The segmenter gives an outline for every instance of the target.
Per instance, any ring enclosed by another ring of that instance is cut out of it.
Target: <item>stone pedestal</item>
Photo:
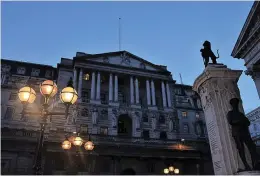
[[[205,69],[201,75],[196,79],[193,86],[193,90],[200,94],[203,109],[204,111],[206,122],[212,157],[213,165],[215,174],[220,175],[231,175],[236,173],[240,169],[244,169],[244,165],[243,165],[238,153],[234,140],[231,134],[231,128],[227,120],[227,114],[231,107],[229,103],[231,98],[240,98],[240,93],[237,84],[239,78],[242,72],[241,70],[231,70],[226,66],[222,64],[209,64]],[[241,104],[240,111],[244,112]],[[249,151],[246,151],[247,156]],[[251,164],[251,159],[249,163]]]

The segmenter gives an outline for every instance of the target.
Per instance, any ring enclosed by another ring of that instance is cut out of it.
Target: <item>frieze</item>
[[[129,66],[130,66],[131,62],[129,55],[128,57],[125,51],[124,53],[120,55],[120,57],[122,60],[121,59],[121,64],[125,64]]]

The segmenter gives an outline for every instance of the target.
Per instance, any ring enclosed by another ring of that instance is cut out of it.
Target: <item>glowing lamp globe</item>
[[[78,135],[78,137],[74,137],[76,138],[74,139],[73,144],[76,146],[81,146],[83,143],[82,137],[81,139]]]
[[[170,172],[173,172],[174,171],[174,167],[172,166],[170,166],[169,169]]]
[[[44,81],[44,82],[40,84],[40,91],[43,96],[48,97],[52,97],[56,94],[58,90],[57,86],[55,82],[51,80],[48,80]]]
[[[27,86],[22,88],[21,88],[18,93],[18,96],[21,102],[24,103],[33,103],[35,101],[36,97],[36,92],[31,88]]]
[[[67,87],[63,89],[60,94],[60,98],[63,103],[68,104],[73,104],[77,101],[78,97],[78,95],[75,89],[71,87]]]
[[[62,148],[65,150],[67,150],[71,148],[71,144],[70,141],[66,140],[62,143]]]
[[[92,141],[89,141],[85,143],[84,148],[89,151],[90,151],[94,149],[94,145]]]
[[[164,169],[164,174],[168,174],[169,173],[169,169],[167,168]]]
[[[175,168],[177,169],[174,169],[174,173],[177,174],[179,174],[179,169]]]

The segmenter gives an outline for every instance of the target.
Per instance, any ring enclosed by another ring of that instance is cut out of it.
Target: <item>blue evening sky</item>
[[[167,65],[169,71],[171,71],[175,80],[180,83],[179,73],[181,73],[184,84],[192,85],[196,77],[203,71],[204,67],[201,56],[199,51],[205,39],[212,42],[212,48],[215,53],[218,48],[221,57],[218,61],[223,63],[234,69],[245,70],[244,61],[235,59],[230,56],[233,48],[244,23],[253,3],[254,2],[2,2],[2,53],[1,58],[12,59],[51,65],[55,66],[59,62],[61,57],[72,58],[77,51],[89,53],[98,53],[118,51],[118,17],[122,18],[121,24],[122,28],[122,49],[126,50],[155,64]],[[251,78],[243,73],[239,81],[239,86],[244,105],[245,112],[247,112],[259,106],[260,103],[254,83]]]

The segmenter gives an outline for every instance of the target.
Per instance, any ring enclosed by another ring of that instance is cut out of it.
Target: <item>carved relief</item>
[[[108,57],[104,57],[103,60],[104,63],[109,63],[110,61]]]
[[[17,70],[17,74],[25,74],[26,70],[26,68],[24,67],[18,67]]]
[[[1,67],[1,72],[4,73],[2,72],[6,73],[10,72],[11,68],[11,66],[9,65],[3,64]]]
[[[120,56],[122,60],[121,59],[121,64],[126,64],[126,65],[130,66],[131,62],[130,57],[126,55],[125,51],[121,56]]]
[[[140,66],[138,66],[142,69],[146,69],[146,67],[144,63],[140,63]]]

